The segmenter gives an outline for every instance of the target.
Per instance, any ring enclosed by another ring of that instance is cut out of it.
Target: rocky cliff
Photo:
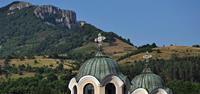
[[[69,28],[70,30],[72,27],[72,26],[76,25],[77,22],[76,17],[76,13],[74,11],[70,10],[63,10],[53,6],[49,5],[42,5],[44,6],[39,6],[34,10],[34,14],[39,18],[43,19],[45,21],[56,24],[65,26]]]
[[[26,8],[32,6],[32,4],[27,2],[18,1],[14,1],[16,2],[11,3],[9,7],[9,9],[10,11],[18,9],[19,10],[24,9],[22,8]]]

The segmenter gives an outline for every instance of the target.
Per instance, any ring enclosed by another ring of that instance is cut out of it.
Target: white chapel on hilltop
[[[128,76],[123,75],[121,71],[117,62],[105,55],[100,51],[97,51],[96,55],[92,58],[86,61],[81,67],[76,77],[72,78],[68,86],[71,91],[71,94],[173,94],[170,88],[165,87],[164,83],[161,77],[153,73],[150,68],[146,67],[143,70],[141,74],[134,77],[130,83],[130,80],[126,77]],[[98,38],[94,39],[96,40],[94,41],[98,43],[99,50],[105,37],[101,36],[99,33]],[[148,63],[148,59],[152,57],[148,53],[142,58],[145,58]]]

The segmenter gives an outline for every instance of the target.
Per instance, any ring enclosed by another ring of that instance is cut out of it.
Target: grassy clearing
[[[24,78],[28,77],[32,77],[36,74],[33,72],[24,72],[23,75],[15,74],[9,74],[9,78],[13,79]],[[6,79],[5,75],[0,75],[0,79]]]
[[[168,47],[164,47],[154,48],[152,52],[149,53],[153,56],[152,59],[163,59],[167,60],[173,58],[174,56],[179,57],[186,57],[195,56],[199,55],[200,57],[200,48],[193,47],[183,46],[166,46]],[[133,55],[118,62],[123,64],[125,63],[129,63],[137,61],[142,61],[144,60],[143,57],[145,54],[146,53],[138,53],[140,54]]]
[[[18,59],[11,59],[9,63],[10,63],[10,65],[18,66],[21,65],[29,65],[33,67],[40,67],[47,66],[51,68],[55,68],[60,64],[58,63],[62,63],[64,64],[64,68],[67,69],[69,69],[73,67],[75,65],[73,65],[75,61],[71,60],[63,60],[57,59],[43,58],[37,58],[35,59],[26,59],[22,60]],[[0,64],[3,65],[4,60],[0,60]]]

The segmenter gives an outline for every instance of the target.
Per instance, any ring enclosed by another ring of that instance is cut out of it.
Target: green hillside
[[[26,56],[43,55],[61,54],[65,54],[71,50],[75,48],[80,47],[88,43],[89,42],[93,41],[99,32],[103,33],[103,35],[107,37],[107,42],[111,43],[115,41],[115,38],[117,38],[128,44],[132,44],[131,43],[115,34],[116,33],[109,32],[105,32],[99,29],[92,25],[86,23],[84,26],[77,26],[74,28],[69,29],[53,23],[47,22],[35,16],[34,11],[38,6],[33,6],[26,8],[25,8],[18,10],[8,10],[8,8],[13,5],[11,4],[3,8],[0,8],[0,40],[0,57],[5,57],[9,56],[14,57]],[[60,15],[59,13],[58,16]]]

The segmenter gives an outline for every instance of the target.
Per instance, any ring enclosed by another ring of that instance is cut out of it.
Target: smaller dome
[[[161,77],[153,73],[150,68],[145,68],[142,73],[142,74],[139,75],[134,78],[131,82],[132,84],[131,89],[130,91],[132,92],[139,88],[143,88],[147,90],[149,92],[150,92],[155,89],[159,88],[163,88],[164,86],[163,79],[162,81]]]

